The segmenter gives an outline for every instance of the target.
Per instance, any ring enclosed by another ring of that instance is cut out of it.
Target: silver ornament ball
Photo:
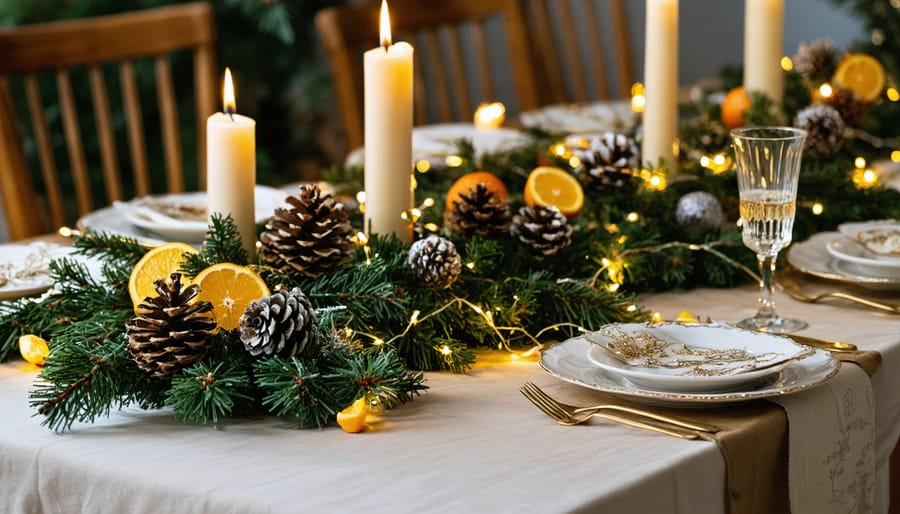
[[[677,223],[688,232],[694,234],[700,234],[719,229],[723,223],[724,219],[721,203],[714,195],[703,191],[694,191],[683,196],[679,199],[676,209],[675,215]]]

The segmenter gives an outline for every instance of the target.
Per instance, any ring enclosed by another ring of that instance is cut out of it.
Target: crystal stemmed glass
[[[737,129],[731,132],[736,158],[743,243],[757,254],[761,279],[760,283],[759,310],[755,316],[738,322],[738,327],[774,333],[789,333],[805,328],[808,324],[799,320],[783,318],[777,314],[774,301],[774,276],[777,254],[791,242],[796,206],[796,199],[801,157],[806,131],[788,127],[757,127]]]

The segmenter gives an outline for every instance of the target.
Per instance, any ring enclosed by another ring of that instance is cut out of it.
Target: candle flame
[[[236,105],[234,88],[230,68],[226,67],[225,74],[223,91],[224,107],[224,112],[230,114],[236,112]]]
[[[391,36],[390,19],[386,0],[382,0],[380,18],[380,38],[381,46],[386,49],[391,46],[392,42]]]

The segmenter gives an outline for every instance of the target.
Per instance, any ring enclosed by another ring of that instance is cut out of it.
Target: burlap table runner
[[[788,429],[786,413],[779,405],[765,400],[758,400],[725,407],[702,409],[682,409],[640,405],[615,396],[560,381],[546,374],[542,374],[533,381],[562,402],[578,405],[589,405],[607,403],[637,407],[643,410],[715,425],[721,429],[714,437],[726,463],[727,511],[732,514],[759,513],[789,513],[788,480]],[[876,372],[881,363],[881,356],[877,351],[833,353],[842,362],[858,364],[870,376]]]

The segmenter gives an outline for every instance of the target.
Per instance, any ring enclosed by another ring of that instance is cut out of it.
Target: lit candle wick
[[[390,24],[390,19],[386,0],[382,0],[380,16],[380,39],[382,48],[387,52],[392,43]]]
[[[234,120],[233,116],[236,111],[236,106],[235,95],[231,73],[229,68],[226,67],[223,91],[223,112],[228,115],[230,120]]]

